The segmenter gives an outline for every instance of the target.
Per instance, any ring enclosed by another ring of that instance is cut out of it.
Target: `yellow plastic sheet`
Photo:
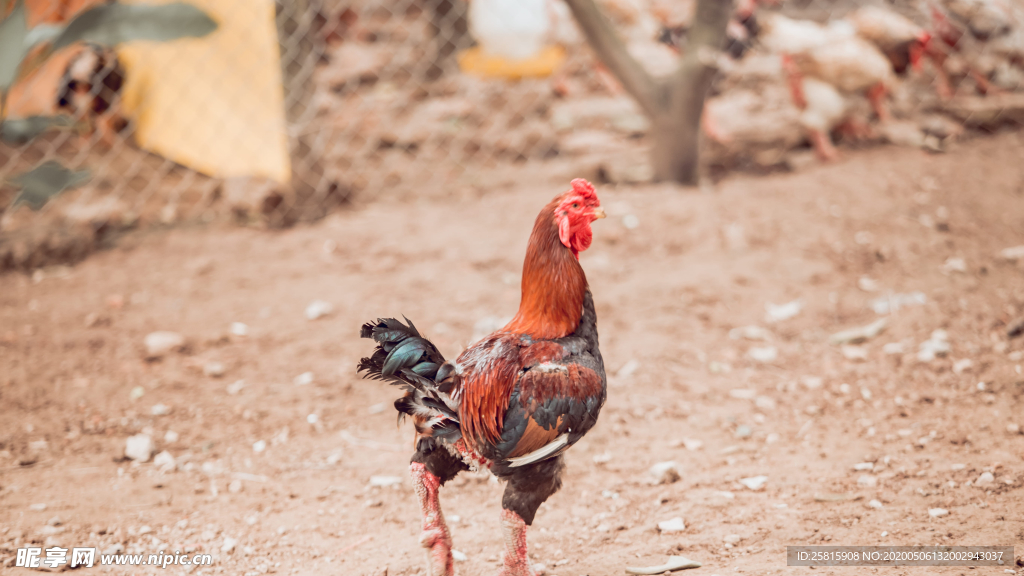
[[[127,71],[123,98],[125,111],[136,123],[136,142],[141,147],[205,174],[218,177],[259,176],[287,183],[291,176],[280,62],[273,0],[188,0],[218,22],[218,29],[204,38],[176,40],[168,43],[134,42],[120,47],[117,51]],[[132,4],[162,4],[170,0],[121,0]]]
[[[521,60],[510,60],[484,52],[477,46],[461,52],[457,57],[460,68],[465,73],[484,78],[494,78],[519,79],[529,77],[548,77],[562,64],[566,57],[565,50],[560,46],[547,46],[532,58]]]

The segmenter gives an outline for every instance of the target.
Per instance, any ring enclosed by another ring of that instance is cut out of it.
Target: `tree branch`
[[[652,120],[665,113],[665,104],[662,100],[662,87],[628,51],[625,44],[619,37],[611,24],[593,0],[566,0],[577,22],[597,56],[619,81]]]

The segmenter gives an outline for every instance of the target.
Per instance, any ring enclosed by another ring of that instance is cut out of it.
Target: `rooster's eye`
[[[573,203],[572,206],[573,209],[575,209],[579,208],[579,204],[577,203]]]

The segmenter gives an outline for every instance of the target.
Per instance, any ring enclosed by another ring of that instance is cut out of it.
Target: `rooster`
[[[361,336],[376,341],[375,353],[359,362],[358,371],[366,378],[383,380],[402,387],[406,394],[394,403],[401,419],[411,415],[416,429],[415,451],[409,469],[423,513],[421,544],[427,551],[430,576],[451,576],[453,572],[451,537],[439,504],[439,487],[465,469],[486,469],[507,483],[502,501],[501,522],[505,545],[502,576],[534,576],[527,557],[526,533],[540,505],[561,487],[562,454],[593,428],[606,397],[606,376],[599,347],[593,299],[577,256],[592,244],[591,222],[605,216],[593,186],[583,179],[572,180],[572,188],[547,204],[538,215],[528,244],[522,279],[522,295],[518,313],[507,325],[468,348],[454,361],[446,361],[436,347],[419,333],[410,320],[381,319],[362,325]]]

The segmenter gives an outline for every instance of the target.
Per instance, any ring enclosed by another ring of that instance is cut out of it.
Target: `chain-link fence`
[[[595,59],[563,0],[269,0],[189,0],[188,4],[150,0],[0,0],[0,81],[16,48],[19,60],[8,73],[0,149],[0,270],[29,269],[76,259],[126,229],[184,222],[227,220],[276,226],[314,220],[353,198],[472,191],[546,172],[628,183],[650,181],[651,122],[614,76]],[[701,164],[709,177],[734,169],[775,170],[835,158],[847,147],[886,142],[942,153],[958,138],[1024,121],[1024,2],[1020,0],[897,0],[873,5],[882,12],[864,14],[864,3],[847,0],[741,1],[729,26],[727,51],[715,59],[720,72],[705,107]],[[656,77],[673,73],[693,31],[694,2],[673,0],[598,0],[634,59]],[[885,70],[856,67],[882,56]],[[846,40],[851,34],[869,45],[868,54]],[[800,48],[818,34],[822,48]],[[116,34],[102,19],[120,19]]]

